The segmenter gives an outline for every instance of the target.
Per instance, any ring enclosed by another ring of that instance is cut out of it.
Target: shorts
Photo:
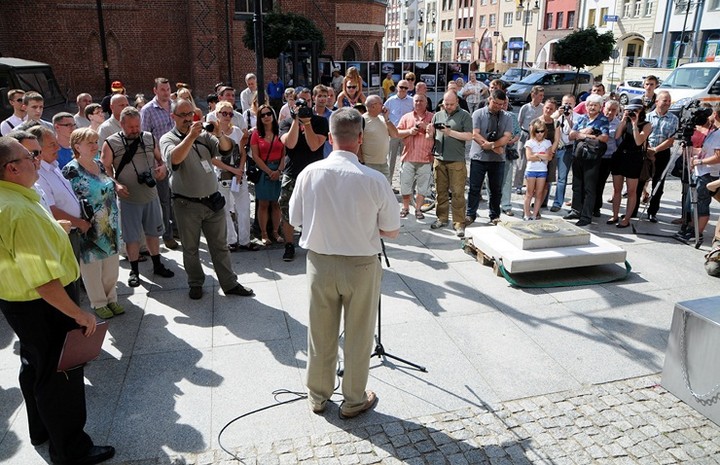
[[[697,208],[698,216],[705,217],[710,215],[710,206],[713,196],[707,188],[707,184],[718,179],[710,174],[706,174],[696,178],[697,182]]]
[[[413,185],[416,180],[417,184],[417,194],[427,197],[431,195],[432,175],[432,163],[403,162],[401,166],[400,181],[400,191],[401,195],[412,195],[413,191]]]
[[[548,173],[545,171],[526,171],[525,174],[525,178],[540,178],[544,179],[548,177]]]
[[[281,178],[281,186],[280,195],[278,201],[280,208],[283,220],[289,224],[290,224],[289,211],[289,205],[290,199],[294,190],[296,179],[289,176],[284,173]]]
[[[144,236],[158,237],[162,236],[164,231],[164,226],[162,213],[159,198],[156,198],[145,204],[139,204],[131,203],[120,200],[121,224],[122,238],[125,243],[132,243],[139,242],[144,232]]]

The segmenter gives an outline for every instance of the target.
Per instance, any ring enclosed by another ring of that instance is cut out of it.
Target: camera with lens
[[[433,122],[433,127],[437,130],[441,130],[446,128],[447,127],[445,123],[439,122],[435,122],[434,124]]]
[[[713,109],[708,107],[701,107],[699,100],[695,99],[686,105],[682,107],[679,116],[679,128],[678,132],[681,136],[681,140],[689,144],[694,133],[696,126],[702,126],[706,124],[709,118],[713,113]]]
[[[487,135],[485,139],[489,142],[494,142],[498,140],[499,140],[498,130],[493,130]]]
[[[215,126],[214,124],[210,122],[207,122],[202,124],[202,128],[207,132],[211,133],[214,132],[215,128]]]
[[[292,118],[300,117],[298,118],[308,118],[312,117],[312,109],[308,106],[308,102],[305,99],[299,98],[295,100],[295,109],[291,109],[290,111]]]
[[[568,104],[564,104],[561,108],[562,111],[565,116],[569,116],[573,110],[573,109],[572,105]]]
[[[627,113],[628,117],[633,118],[635,117],[637,113],[636,112],[635,110],[628,110]]]
[[[137,179],[139,184],[144,184],[151,188],[156,186],[156,182],[152,175],[153,174],[149,171],[144,171],[146,172],[138,173],[137,175]]]

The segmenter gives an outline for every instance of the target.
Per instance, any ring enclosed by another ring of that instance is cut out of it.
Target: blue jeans
[[[558,172],[555,196],[553,204],[553,207],[562,207],[564,200],[567,183],[567,179],[572,165],[573,149],[573,144],[569,144],[559,151],[557,159],[557,166]]]
[[[491,220],[500,217],[500,205],[504,172],[506,163],[504,161],[498,162],[487,162],[476,160],[471,160],[469,180],[469,189],[466,215],[473,219],[477,217],[477,211],[479,204],[481,187],[486,174],[488,177],[489,198],[488,202],[489,206],[489,216]]]

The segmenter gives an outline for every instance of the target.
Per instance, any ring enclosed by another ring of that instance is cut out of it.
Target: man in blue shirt
[[[270,105],[278,116],[280,111],[283,104],[283,96],[285,89],[283,82],[279,80],[277,73],[273,73],[267,86],[267,92],[269,99]]]

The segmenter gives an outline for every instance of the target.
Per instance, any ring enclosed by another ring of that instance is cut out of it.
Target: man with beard
[[[234,147],[234,141],[219,130],[219,126],[215,127],[216,136],[204,131],[200,121],[193,122],[194,107],[189,100],[179,99],[175,104],[173,111],[174,128],[160,139],[161,152],[171,170],[171,186],[173,193],[173,204],[181,240],[183,245],[183,262],[187,274],[189,287],[189,297],[196,300],[202,298],[205,277],[199,255],[200,234],[202,233],[206,239],[213,266],[221,287],[226,295],[252,296],[254,291],[238,283],[236,276],[232,269],[227,239],[226,216],[222,194],[218,190],[217,177],[212,166],[212,159],[231,155]]]
[[[117,191],[120,198],[121,229],[131,267],[128,283],[129,287],[138,287],[140,283],[138,266],[140,250],[140,241],[143,234],[153,263],[153,271],[155,275],[167,278],[174,276],[174,272],[166,268],[161,262],[159,251],[159,238],[164,233],[163,219],[156,185],[157,181],[167,176],[167,171],[152,133],[141,131],[141,119],[139,111],[133,107],[127,107],[121,112],[120,121],[122,131],[108,137],[102,147],[102,161],[109,176],[113,177],[118,185]]]

